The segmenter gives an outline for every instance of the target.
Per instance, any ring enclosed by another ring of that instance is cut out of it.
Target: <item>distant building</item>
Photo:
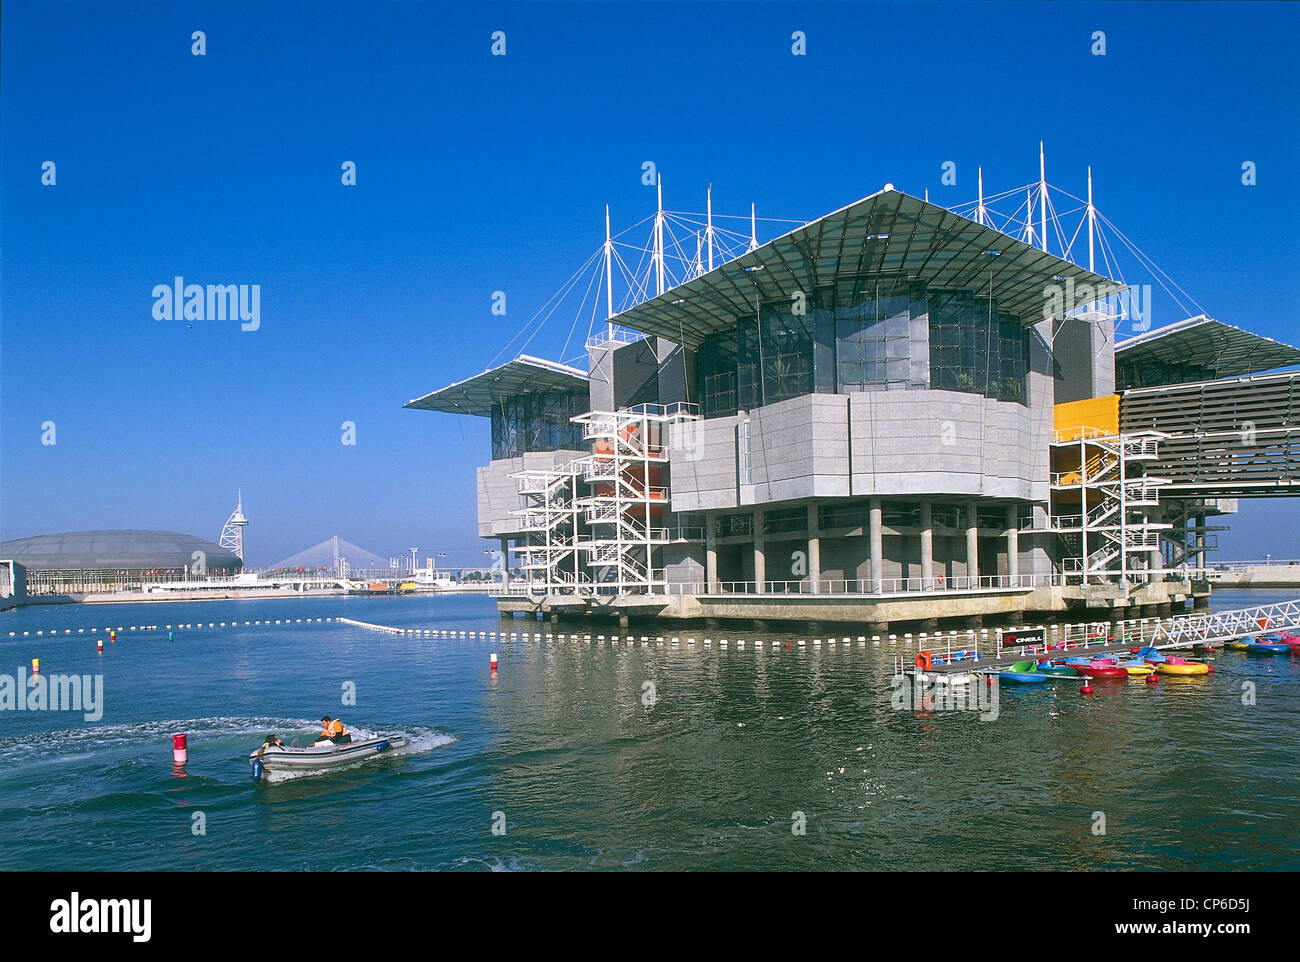
[[[177,532],[137,530],[98,530],[34,536],[0,543],[0,557],[26,569],[26,596],[96,593],[139,588],[143,582],[232,576],[242,571],[242,561],[232,553],[207,540]]]

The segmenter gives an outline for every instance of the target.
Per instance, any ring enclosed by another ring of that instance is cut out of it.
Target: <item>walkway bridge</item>
[[[988,673],[1031,658],[1056,657],[1081,650],[1096,654],[1127,653],[1134,647],[1152,647],[1158,650],[1214,646],[1262,632],[1300,630],[1300,598],[1268,605],[1197,615],[1186,615],[1163,619],[1137,619],[1114,624],[1121,637],[1117,640],[1109,634],[1110,622],[1066,626],[1059,640],[1052,640],[1048,628],[1041,628],[1043,640],[1028,645],[1004,643],[1004,632],[999,629],[991,640],[986,634],[971,632],[934,637],[927,643],[922,635],[914,640],[916,650],[929,650],[932,656],[945,662],[933,666],[929,673],[939,676],[960,672]],[[895,658],[895,674],[914,673],[911,655]],[[980,641],[993,646],[984,656],[980,652]]]

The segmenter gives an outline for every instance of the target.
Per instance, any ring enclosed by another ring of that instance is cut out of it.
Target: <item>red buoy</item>
[[[1145,677],[1148,684],[1157,684],[1159,681],[1159,676],[1153,672]]]
[[[1090,695],[1094,692],[1094,688],[1090,685],[1085,684],[1080,687],[1081,694],[1086,695]]]
[[[496,653],[491,653],[490,657],[490,661],[491,671],[495,674],[498,670],[498,658]]]
[[[173,734],[173,759],[175,764],[184,764],[188,761],[187,735],[182,733]]]
[[[97,639],[97,651],[102,653],[103,649],[103,645],[102,638]]]

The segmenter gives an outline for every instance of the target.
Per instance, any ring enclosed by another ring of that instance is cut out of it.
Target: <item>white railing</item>
[[[1065,578],[1060,572],[1036,575],[963,577],[902,578],[886,579],[819,579],[815,588],[810,580],[798,581],[765,581],[761,590],[754,581],[718,581],[710,592],[704,582],[679,582],[668,585],[671,594],[813,595],[889,595],[894,594],[1026,590],[1036,587],[1061,586]]]
[[[607,328],[592,335],[587,339],[586,344],[588,348],[598,347],[610,344],[624,344],[633,343],[645,339],[646,335],[640,332],[615,326],[612,330]]]
[[[1273,559],[1272,557],[1258,560],[1232,561],[1218,561],[1208,567],[1209,570],[1237,570],[1255,567],[1284,566],[1295,566],[1300,565],[1300,559]]]

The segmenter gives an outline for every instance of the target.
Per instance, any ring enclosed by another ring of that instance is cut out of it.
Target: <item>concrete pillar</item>
[[[819,585],[821,572],[819,512],[817,503],[812,503],[807,506],[808,518],[808,542],[807,563],[812,593],[818,593],[820,589]]]
[[[755,509],[753,522],[754,528],[754,558],[753,562],[754,572],[754,580],[757,592],[762,593],[766,591],[765,548],[765,537],[763,529],[764,521],[764,511]]]
[[[717,560],[716,529],[716,516],[709,513],[706,517],[706,594],[714,594],[718,592]]]
[[[1018,507],[1014,503],[1006,507],[1006,530],[1008,565],[1008,573],[1011,578],[1018,577],[1019,573],[1018,517]]]
[[[872,581],[872,591],[878,591],[882,588],[883,572],[882,523],[882,512],[881,501],[878,497],[869,500],[870,577]]]
[[[618,617],[618,623],[621,629],[625,629],[629,627],[629,616],[621,612]]]
[[[978,523],[977,502],[971,501],[966,504],[966,561],[967,575],[972,579],[978,579],[979,575],[978,552]]]
[[[1204,570],[1206,561],[1206,537],[1204,529],[1206,521],[1206,517],[1204,513],[1199,513],[1193,518],[1197,529],[1195,536],[1195,543],[1196,547],[1195,558],[1195,566]]]
[[[933,577],[933,534],[931,512],[931,501],[923,498],[920,502],[920,543],[922,578],[928,583]]]
[[[500,542],[503,561],[502,584],[503,593],[509,586],[509,580],[510,576],[509,571],[509,538],[501,538]]]

